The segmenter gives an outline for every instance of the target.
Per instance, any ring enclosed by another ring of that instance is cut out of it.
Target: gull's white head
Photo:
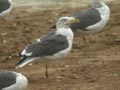
[[[64,28],[62,27],[66,28],[69,28],[72,23],[78,23],[80,21],[74,17],[62,17],[60,18],[59,18],[56,24],[56,27],[59,28]]]

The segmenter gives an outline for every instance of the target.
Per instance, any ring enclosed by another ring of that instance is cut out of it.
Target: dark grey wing
[[[16,75],[10,72],[4,71],[0,71],[0,90],[4,89],[3,88],[11,86],[11,85],[16,83]]]
[[[43,39],[42,40],[46,38],[47,36],[48,38],[55,34],[55,31],[51,31],[53,32],[50,32],[46,35],[44,35],[36,40],[41,39],[39,40]]]
[[[11,4],[7,1],[9,0],[0,0],[0,13],[4,12],[3,11],[8,9],[9,7],[10,9]]]
[[[101,20],[101,17],[99,11],[93,8],[91,8],[83,10],[78,13],[77,13],[72,16],[80,20],[80,22],[78,23],[74,23],[70,25],[72,26],[70,26],[73,31],[78,30],[76,29],[86,30],[86,27],[93,25]],[[56,29],[56,25],[54,25],[49,29]]]
[[[86,30],[86,27],[90,26],[95,24],[101,20],[101,17],[99,11],[93,8],[88,8],[90,9],[83,10],[78,13],[77,13],[72,16],[80,20],[80,22],[79,23],[75,23],[70,26],[72,30],[78,30],[76,29]]]
[[[42,37],[40,42],[36,42],[32,44],[29,46],[28,47],[26,50],[26,53],[28,53],[32,52],[32,55],[28,57],[37,57],[50,56],[58,52],[67,48],[68,46],[68,42],[65,36],[61,35],[58,35],[53,34],[49,35],[43,38]]]

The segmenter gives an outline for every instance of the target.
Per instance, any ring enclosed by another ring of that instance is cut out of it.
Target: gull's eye
[[[62,22],[66,22],[67,20],[68,19],[63,19]]]

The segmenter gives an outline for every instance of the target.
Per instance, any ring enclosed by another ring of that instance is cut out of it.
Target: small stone
[[[5,40],[3,40],[3,43],[6,44],[8,42]]]
[[[119,77],[120,75],[118,74],[114,74],[115,77]]]
[[[31,63],[27,65],[31,66],[34,64]]]
[[[9,33],[1,33],[2,36],[5,36]]]

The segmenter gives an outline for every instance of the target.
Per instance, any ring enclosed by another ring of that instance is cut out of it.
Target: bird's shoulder
[[[74,17],[82,19],[83,18],[95,16],[93,17],[99,17],[100,15],[99,11],[95,8],[91,8],[93,7],[86,9],[82,10],[79,12],[73,15]]]
[[[40,38],[40,43],[44,43],[46,41],[50,42],[54,41],[58,42],[64,40],[65,38],[65,36],[60,34],[58,34],[55,32],[51,32],[46,35]]]

